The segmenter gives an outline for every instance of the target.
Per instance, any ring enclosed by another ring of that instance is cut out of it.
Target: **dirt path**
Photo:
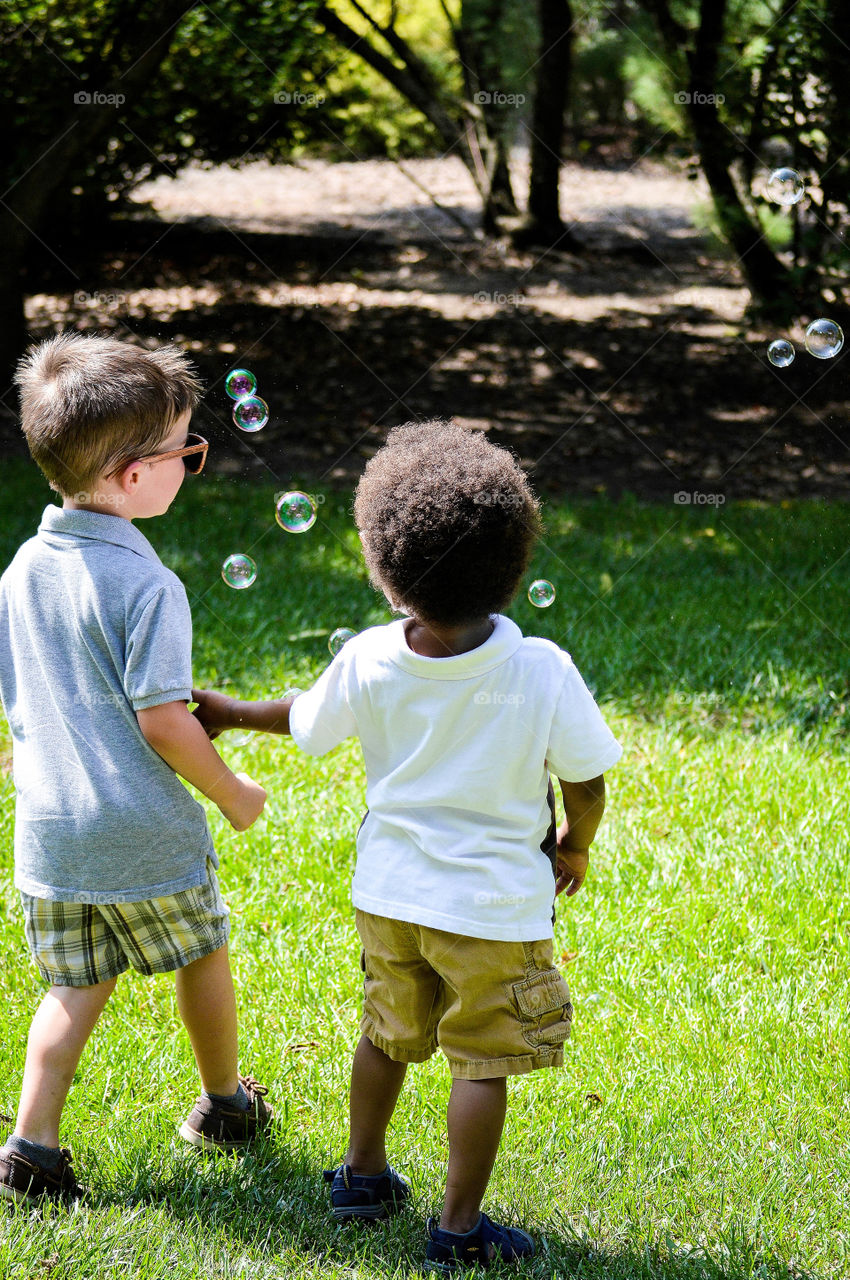
[[[86,291],[47,287],[29,303],[33,328],[46,331],[59,323],[133,331],[142,341],[176,340],[194,352],[210,390],[199,420],[215,436],[220,467],[350,483],[391,425],[412,417],[450,415],[514,447],[544,490],[622,493],[671,501],[678,492],[757,498],[846,493],[850,467],[844,424],[845,356],[826,365],[802,353],[788,370],[774,370],[764,356],[768,333],[746,330],[746,294],[734,266],[694,228],[694,210],[708,201],[702,186],[649,161],[622,171],[567,165],[562,180],[563,209],[583,250],[575,254],[515,252],[507,243],[476,239],[477,203],[472,185],[459,161],[254,163],[239,170],[193,169],[138,189],[138,216],[116,229],[116,243],[89,264]],[[273,415],[264,432],[247,438],[232,427],[220,379],[235,362],[254,368]],[[526,184],[518,156],[517,191]]]

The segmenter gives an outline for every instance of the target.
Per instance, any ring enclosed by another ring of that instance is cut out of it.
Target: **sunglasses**
[[[200,474],[204,466],[209,446],[208,442],[198,434],[188,433],[186,440],[186,445],[181,448],[145,456],[134,460],[136,463],[151,462],[183,458],[186,471],[195,475]]]

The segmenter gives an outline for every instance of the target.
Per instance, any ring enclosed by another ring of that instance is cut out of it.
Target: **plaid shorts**
[[[229,940],[229,909],[221,898],[214,870],[208,863],[206,884],[174,894],[144,901],[103,904],[83,904],[37,898],[21,892],[26,935],[34,960],[43,978],[57,986],[86,987],[107,981],[132,967],[144,975],[175,970],[221,948]]]

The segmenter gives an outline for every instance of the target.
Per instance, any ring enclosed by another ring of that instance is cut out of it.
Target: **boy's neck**
[[[491,635],[495,627],[495,621],[488,617],[478,622],[460,627],[448,627],[430,623],[426,623],[414,618],[405,626],[405,634],[408,647],[418,655],[433,658],[442,658],[456,656],[480,647]]]

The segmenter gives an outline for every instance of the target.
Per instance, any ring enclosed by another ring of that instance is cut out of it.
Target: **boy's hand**
[[[245,831],[255,822],[262,812],[268,795],[264,788],[250,778],[247,774],[240,773],[234,775],[238,785],[228,797],[217,802],[223,815],[237,831]]]
[[[198,704],[192,713],[199,721],[210,739],[214,739],[225,729],[236,727],[236,720],[233,699],[223,694],[213,691],[192,689],[192,700]]]
[[[559,834],[559,838],[556,856],[557,875],[555,892],[556,896],[565,891],[568,896],[573,896],[582,886],[587,872],[589,860],[589,851],[571,849],[567,847],[568,837]]]

